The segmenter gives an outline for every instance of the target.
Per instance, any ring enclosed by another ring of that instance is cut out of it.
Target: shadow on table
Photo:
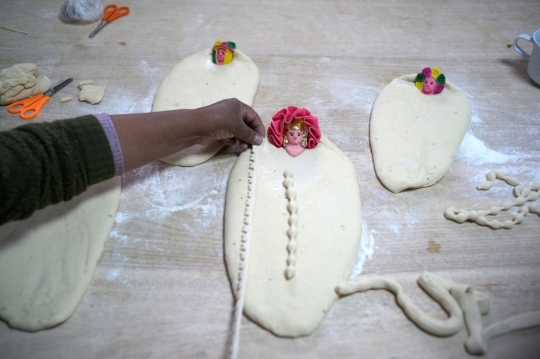
[[[515,60],[511,60],[505,59],[499,60],[499,62],[513,69],[513,71],[516,75],[524,80],[530,84],[535,88],[540,89],[540,85],[536,84],[529,76],[527,70],[528,62],[523,59],[519,58]]]

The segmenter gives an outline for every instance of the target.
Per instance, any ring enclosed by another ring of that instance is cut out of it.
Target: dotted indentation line
[[[253,211],[257,161],[259,154],[260,146],[254,146],[251,151],[248,163],[248,179],[247,194],[243,219],[243,225],[241,235],[239,258],[238,279],[235,289],[236,293],[235,297],[236,299],[234,311],[233,334],[231,345],[229,351],[229,357],[233,359],[237,358],[240,337],[241,321],[243,311],[247,280],[249,261],[249,254],[251,238],[252,222]]]

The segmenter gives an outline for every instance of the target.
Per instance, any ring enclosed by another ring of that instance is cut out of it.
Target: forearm
[[[264,135],[264,127],[257,113],[250,107],[235,99],[227,99],[206,107],[190,110],[184,109],[140,114],[114,115],[110,116],[116,130],[123,154],[125,171],[131,170],[153,161],[167,156],[199,143],[203,144],[223,140],[232,145],[238,139],[243,147],[247,147],[247,144],[260,144]]]
[[[199,142],[201,138],[201,128],[196,110],[177,110],[171,111],[135,114],[115,115],[110,116],[118,137],[122,150],[124,161],[124,170],[129,171],[148,163],[157,160],[189,147]]]
[[[8,221],[26,218],[36,210],[51,204],[67,200],[83,192],[90,185],[114,176],[114,164],[106,135],[98,122],[92,115],[80,118],[49,123],[35,123],[21,126],[10,131],[0,132],[0,224]]]
[[[26,218],[36,210],[57,202],[65,201],[82,192],[90,185],[175,153],[198,143],[203,144],[223,140],[231,144],[238,140],[243,148],[250,144],[260,144],[264,135],[264,126],[256,112],[250,107],[235,99],[228,99],[199,109],[170,111],[140,114],[110,116],[103,114],[47,123],[34,123],[22,126],[10,131],[0,132],[0,224],[12,220]]]

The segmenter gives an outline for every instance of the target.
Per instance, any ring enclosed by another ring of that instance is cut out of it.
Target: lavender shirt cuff
[[[114,162],[115,170],[115,176],[121,176],[124,172],[124,159],[122,151],[116,131],[112,122],[108,114],[106,113],[101,113],[99,114],[94,114],[100,123],[105,133],[109,143],[112,153]]]

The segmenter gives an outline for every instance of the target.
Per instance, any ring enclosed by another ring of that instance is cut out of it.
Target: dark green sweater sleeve
[[[23,125],[9,131],[0,131],[0,225],[9,221],[27,218],[35,211],[55,203],[68,200],[85,191],[88,186],[114,176],[114,161],[108,140],[102,126],[94,116],[89,115],[77,118],[46,123],[34,123]]]

